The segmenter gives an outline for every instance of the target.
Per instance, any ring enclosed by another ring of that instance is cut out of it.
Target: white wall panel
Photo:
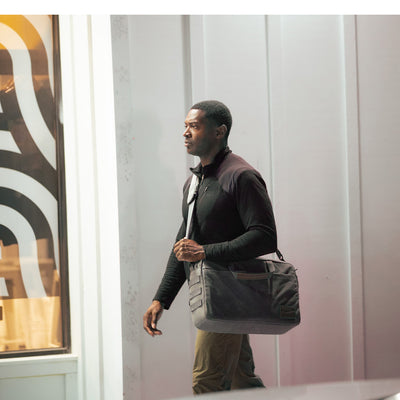
[[[2,359],[0,365],[0,398],[6,400],[40,399],[41,400],[53,399],[62,400],[75,400],[79,398],[77,385],[78,379],[78,361],[76,356],[66,355],[54,355],[50,356],[25,357]]]
[[[55,375],[51,376],[17,378],[11,379],[2,379],[0,382],[0,389],[1,397],[5,399],[21,399],[28,398],[32,400],[65,400],[65,376],[61,375]]]
[[[398,299],[400,276],[400,255],[398,248],[400,237],[400,187],[399,182],[400,160],[400,137],[399,133],[400,119],[400,16],[359,16],[357,20],[357,38],[358,52],[361,146],[361,167],[364,269],[365,295],[366,371],[368,378],[396,377],[400,375],[400,330],[398,306]]]
[[[232,134],[229,141],[232,150],[243,157],[262,173],[268,181],[270,164],[268,148],[269,131],[268,122],[268,101],[266,27],[264,16],[205,16],[204,21],[205,86],[206,98],[211,99],[215,98],[222,101],[230,108],[233,118]]]
[[[116,75],[117,97],[120,119],[117,127],[121,135],[118,142],[120,215],[120,228],[122,244],[122,283],[125,290],[122,295],[125,319],[124,324],[125,345],[127,352],[124,359],[125,371],[125,398],[159,399],[191,393],[192,335],[190,316],[187,305],[185,286],[169,311],[165,312],[159,324],[164,336],[152,338],[145,333],[141,326],[142,315],[150,304],[164,272],[168,257],[181,221],[181,205],[182,186],[188,173],[183,139],[184,121],[186,111],[183,36],[183,19],[177,16],[163,17],[129,16],[127,23],[127,47],[119,49],[128,53],[118,63],[118,71]],[[123,20],[119,19],[118,23],[113,25],[114,33],[121,34]]]
[[[115,178],[116,173],[115,132],[113,106],[112,66],[111,57],[111,35],[110,22],[107,16],[62,16],[60,20],[64,137],[65,143],[66,187],[68,224],[68,248],[69,266],[72,352],[77,356],[78,382],[75,388],[69,389],[69,394],[78,400],[98,399],[104,400],[122,397],[122,364],[120,287],[118,220],[118,196]]]
[[[125,36],[114,49],[114,63],[123,60],[115,72],[118,111],[117,120],[119,165],[120,229],[122,243],[123,293],[126,314],[125,347],[137,349],[125,358],[125,398],[157,399],[190,394],[193,335],[184,289],[160,323],[166,335],[156,340],[139,333],[141,316],[149,304],[160,279],[180,220],[181,188],[192,160],[187,157],[182,146],[182,128],[187,109],[192,103],[207,98],[220,99],[231,108],[234,120],[230,142],[232,150],[245,158],[263,173],[274,204],[280,247],[285,256],[299,268],[303,320],[301,326],[279,338],[253,335],[252,339],[257,371],[268,386],[357,379],[374,378],[395,376],[398,372],[399,351],[397,341],[400,325],[395,317],[389,324],[380,311],[385,308],[395,315],[398,258],[394,250],[399,236],[397,207],[400,191],[395,183],[399,164],[398,137],[399,81],[397,72],[400,60],[398,41],[400,25],[398,17],[307,16],[128,16]],[[378,267],[382,259],[389,259],[386,276]],[[123,28],[115,22],[114,33]]]
[[[112,18],[113,53],[118,54],[118,58],[113,58],[115,97],[116,139],[118,162],[119,223],[120,242],[121,278],[121,302],[123,316],[122,321],[123,370],[124,390],[126,398],[134,393],[141,399],[141,387],[140,350],[139,333],[141,329],[138,299],[139,283],[138,261],[134,254],[134,239],[137,235],[136,228],[136,211],[131,212],[130,210],[136,210],[136,202],[133,195],[135,186],[131,179],[134,169],[132,158],[133,149],[131,111],[131,93],[129,73],[130,65],[129,39],[128,16],[119,16]]]
[[[270,33],[278,41],[269,45],[280,47],[280,58],[271,57],[271,83],[277,73],[279,85],[275,82],[271,94],[271,113],[273,121],[280,120],[280,125],[277,130],[272,124],[274,162],[273,166],[275,207],[281,250],[299,269],[303,321],[301,326],[280,339],[282,384],[350,379],[349,297],[348,288],[346,230],[344,104],[343,71],[341,48],[340,19],[334,16],[323,17],[276,17],[279,21],[271,21],[270,29],[279,31]],[[275,110],[275,93],[279,102]]]

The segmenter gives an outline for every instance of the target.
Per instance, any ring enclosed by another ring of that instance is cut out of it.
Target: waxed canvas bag
[[[189,282],[189,304],[194,325],[199,329],[219,333],[256,334],[281,334],[300,324],[299,288],[296,270],[293,265],[285,261],[281,253],[277,250],[279,260],[258,258],[246,261],[221,264],[206,260],[202,260],[196,263],[191,263]],[[192,218],[194,201],[190,199],[189,206],[187,236],[189,231],[189,226]],[[195,190],[196,183],[193,177],[189,194]]]

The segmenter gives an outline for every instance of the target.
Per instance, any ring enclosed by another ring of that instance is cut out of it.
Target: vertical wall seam
[[[365,289],[364,276],[364,244],[363,231],[364,233],[363,224],[363,210],[362,187],[362,172],[361,149],[361,131],[360,108],[360,97],[359,74],[358,33],[357,17],[355,14],[354,19],[355,50],[356,76],[356,84],[357,118],[358,150],[358,171],[359,193],[359,207],[360,229],[360,257],[362,277],[362,284],[363,326],[363,350],[364,352],[362,377],[366,379],[366,359],[367,355],[366,340],[365,311],[365,294],[364,287]]]
[[[206,90],[206,76],[205,47],[206,45],[204,37],[204,16],[188,16],[189,38],[189,52],[191,87],[191,101],[195,102],[207,99]],[[188,166],[195,166],[199,161],[197,157],[190,158],[190,160],[188,155]],[[196,48],[196,52],[192,50]]]
[[[96,123],[95,106],[94,102],[95,96],[93,70],[94,70],[93,53],[93,42],[92,21],[91,16],[87,16],[88,36],[88,54],[89,66],[91,77],[89,84],[90,86],[91,110],[92,137],[93,155],[93,168],[94,180],[93,184],[95,193],[99,194],[98,179],[99,179],[97,167],[98,163],[96,139]],[[102,349],[103,341],[102,328],[103,324],[102,313],[102,296],[101,265],[97,272],[97,284],[98,306],[98,333],[98,339],[99,375],[100,383],[99,388],[100,396],[100,400],[104,400],[104,362]],[[98,197],[96,196],[94,204],[95,215],[96,249],[96,254],[97,260],[101,260],[100,247],[99,249],[100,237],[99,238],[100,227],[99,223],[100,215]]]
[[[206,35],[205,31],[204,16],[200,16],[201,25],[202,41],[202,64],[203,72],[204,76],[203,85],[204,94],[205,98],[208,98],[207,89],[207,71],[206,64],[207,66],[206,53],[207,55],[206,48],[206,40],[205,35]]]
[[[269,164],[270,172],[269,177],[271,190],[270,191],[270,195],[272,203],[274,204],[274,196],[275,192],[274,181],[273,167],[274,163],[273,140],[272,129],[272,112],[271,101],[272,97],[271,90],[271,69],[270,62],[269,39],[269,35],[268,31],[269,27],[268,20],[268,16],[265,16],[265,24],[266,46],[266,55],[267,77],[267,86],[268,90],[267,94],[268,114],[268,118],[269,152],[269,156],[270,166]]]
[[[84,326],[85,314],[85,310],[82,304],[83,298],[82,294],[84,289],[83,286],[83,270],[79,268],[79,289],[80,323],[80,347],[79,352],[81,356],[78,359],[78,364],[82,367],[82,371],[86,371],[86,360],[83,356],[83,350],[86,345],[85,335],[81,333]],[[72,68],[71,73],[72,86],[75,93],[78,93],[76,77],[77,74],[75,60],[76,55],[74,49],[74,33],[73,18],[68,15],[68,19],[69,47],[69,51],[71,55],[70,63]],[[87,381],[86,374],[83,372],[78,374],[77,380],[78,384],[78,396],[80,400],[85,398],[87,391]],[[76,154],[78,154],[78,141],[77,139],[78,125],[77,114],[78,116],[77,103],[73,101],[73,121],[74,145]],[[78,256],[79,263],[81,266],[83,257],[82,252],[82,231],[80,225],[77,230]],[[82,221],[82,210],[81,204],[76,191],[75,196],[75,200],[77,207],[77,211],[78,221]],[[77,343],[74,343],[74,337],[71,323],[71,350],[76,352]],[[80,182],[79,169],[75,167],[75,174],[76,182]],[[62,48],[60,43],[60,56],[62,53]],[[71,307],[70,314],[73,311]],[[66,187],[66,195],[68,189]],[[72,315],[69,316],[72,320]],[[65,92],[63,91],[63,96]]]
[[[192,105],[193,99],[193,95],[192,86],[193,82],[192,75],[191,50],[192,52],[191,43],[191,35],[190,16],[186,15],[181,16],[182,22],[182,31],[183,39],[182,37],[183,55],[184,87],[184,97],[185,109],[187,109]]]
[[[361,160],[360,138],[359,92],[358,73],[358,56],[357,37],[356,16],[341,16],[341,26],[345,91],[344,97],[345,105],[345,119],[344,117],[346,144],[346,164],[347,168],[346,181],[347,205],[346,215],[347,221],[348,265],[349,315],[350,345],[351,380],[365,378],[365,325],[364,310],[363,256],[362,221],[361,171],[360,158]],[[362,322],[362,354],[355,347],[355,315],[354,290],[356,283],[361,294]],[[359,251],[358,258],[354,264],[354,255]],[[352,47],[350,55],[348,46]],[[360,373],[360,356],[362,364]]]
[[[192,64],[192,52],[191,39],[192,41],[191,32],[191,24],[189,15],[184,15],[181,17],[182,29],[182,46],[184,81],[184,99],[185,113],[192,106],[193,102],[193,87]],[[189,174],[189,168],[193,166],[193,157],[186,153],[186,166],[187,174]]]
[[[348,310],[349,316],[350,355],[350,381],[354,380],[354,342],[353,320],[352,299],[353,295],[352,290],[352,282],[351,237],[351,209],[351,196],[349,188],[350,186],[350,178],[349,129],[348,119],[349,97],[347,86],[347,81],[346,52],[346,41],[347,37],[344,16],[340,17],[340,27],[342,50],[342,62],[344,85],[344,126],[346,162],[346,197],[347,205],[346,203],[347,235],[347,260],[348,267],[347,274],[348,278],[349,304]]]
[[[267,71],[266,70],[267,77],[267,94],[266,92],[268,106],[267,110],[268,126],[269,161],[269,193],[271,201],[274,206],[275,194],[275,185],[273,168],[274,164],[273,138],[272,129],[273,124],[272,119],[272,113],[271,98],[272,100],[271,85],[272,80],[271,77],[270,49],[269,30],[269,17],[266,15],[264,20],[265,22],[266,65]],[[275,335],[274,341],[275,345],[275,359],[276,381],[277,386],[280,387],[281,385],[280,368],[280,357],[279,336]]]
[[[185,113],[193,105],[193,86],[192,63],[192,48],[191,44],[192,36],[191,21],[189,15],[183,15],[181,20],[182,24],[182,48],[184,80],[184,101]],[[195,330],[191,318],[188,318],[188,328],[191,333],[190,338],[191,353],[194,354],[195,344],[195,338],[194,334]],[[194,162],[194,157],[186,153],[186,169],[187,175],[190,174],[189,168],[193,166]]]

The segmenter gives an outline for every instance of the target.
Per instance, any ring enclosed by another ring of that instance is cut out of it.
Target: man
[[[152,336],[163,334],[156,326],[164,309],[168,309],[181,287],[189,276],[190,263],[205,259],[217,262],[237,261],[249,259],[276,251],[276,230],[272,208],[265,184],[259,173],[244,160],[231,152],[227,144],[232,122],[231,112],[223,103],[216,101],[203,101],[192,106],[185,120],[184,143],[188,153],[200,157],[200,165],[190,170],[201,179],[194,211],[190,239],[185,237],[188,210],[187,199],[191,177],[184,184],[183,209],[183,221],[179,231],[162,280],[154,299],[143,318],[144,329]],[[260,378],[254,374],[254,363],[248,335],[215,333],[198,330],[195,348],[195,358],[193,370],[193,390],[194,394],[239,388],[264,387]]]

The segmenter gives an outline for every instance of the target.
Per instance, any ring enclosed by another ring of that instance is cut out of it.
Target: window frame
[[[54,89],[54,93],[56,108],[56,150],[57,172],[58,238],[59,247],[60,279],[60,310],[61,314],[62,346],[55,348],[29,349],[23,350],[0,351],[0,359],[39,356],[62,354],[66,354],[71,353],[71,325],[69,291],[68,254],[67,221],[66,192],[65,169],[64,138],[64,132],[63,125],[59,117],[62,104],[62,95],[60,41],[59,16],[51,14],[53,53]]]

